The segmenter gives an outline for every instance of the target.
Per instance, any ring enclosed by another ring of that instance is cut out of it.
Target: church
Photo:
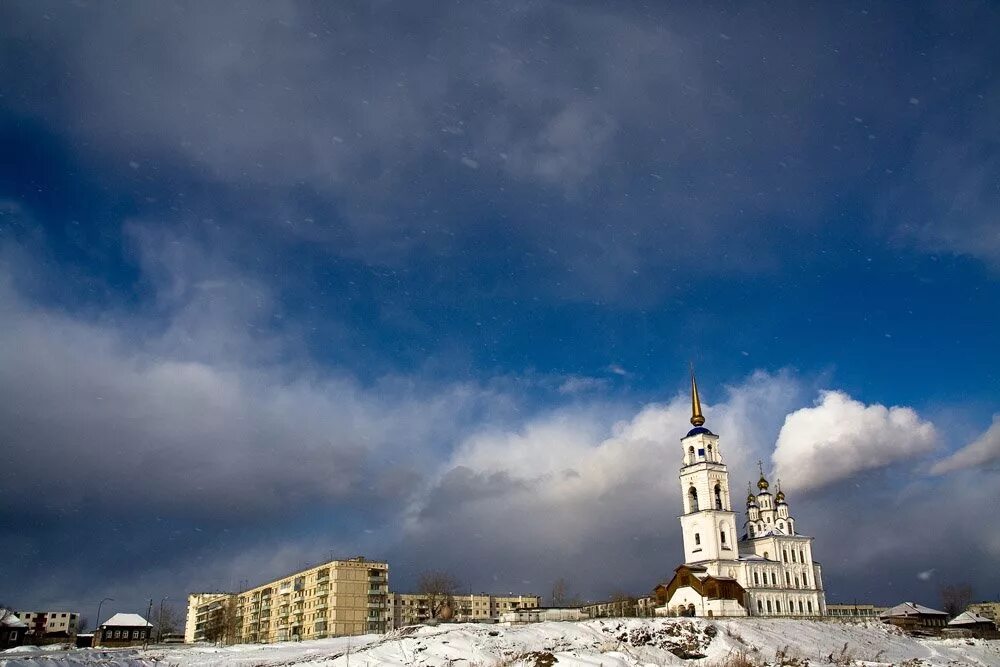
[[[704,426],[696,378],[691,374],[692,428],[680,441],[682,462],[680,470],[683,512],[680,518],[684,548],[684,564],[677,567],[669,583],[658,586],[655,593],[662,606],[657,609],[657,614],[713,617],[728,616],[823,616],[827,612],[820,565],[813,560],[812,538],[799,533],[780,484],[773,496],[761,465],[756,495],[748,489],[741,537],[737,537],[738,517],[732,506],[728,471],[719,444],[719,437]]]

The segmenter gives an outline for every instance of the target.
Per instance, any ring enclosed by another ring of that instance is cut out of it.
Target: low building
[[[93,646],[116,647],[140,645],[148,641],[151,635],[152,624],[138,614],[117,613],[100,626],[95,633]]]
[[[851,604],[827,603],[827,615],[831,617],[849,620],[852,619],[858,619],[877,618],[884,612],[888,611],[888,607],[880,606],[864,603],[861,604],[857,603]]]
[[[0,608],[0,650],[20,646],[24,644],[26,635],[28,630],[28,625],[21,620],[15,612]]]
[[[356,557],[347,559],[336,559],[294,572],[240,593],[199,593],[189,596],[185,640],[190,642],[205,641],[220,641],[224,643],[266,643],[387,632],[390,622],[390,611],[388,603],[388,563]]]
[[[17,615],[28,625],[29,643],[44,644],[58,642],[72,642],[77,634],[79,614],[75,612],[61,611],[17,611]]]
[[[945,627],[949,619],[947,612],[937,610],[912,602],[904,602],[881,613],[878,617],[884,622],[889,623],[910,631],[930,630],[939,631]]]
[[[483,592],[479,594],[459,595],[451,596],[453,619],[459,622],[481,622],[498,621],[503,614],[514,610],[540,607],[541,597],[536,595],[496,595]],[[392,597],[392,626],[396,628],[425,622],[431,619],[432,614],[429,597],[425,594],[413,593],[393,593]]]
[[[991,620],[996,623],[1000,623],[1000,601],[987,601],[970,604],[966,609],[977,615]]]
[[[499,619],[500,623],[511,624],[521,624],[551,621],[577,621],[586,620],[591,617],[580,607],[539,607],[535,608],[517,609],[502,614]]]
[[[646,617],[655,615],[656,599],[652,596],[637,597],[627,596],[608,601],[582,605],[581,609],[591,618],[622,617]]]
[[[979,615],[967,610],[948,622],[947,627],[950,630],[955,630],[970,634],[992,633],[996,632],[997,627],[993,620]]]

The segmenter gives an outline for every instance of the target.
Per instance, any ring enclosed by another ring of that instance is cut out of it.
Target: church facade
[[[671,582],[657,587],[655,592],[662,605],[657,612],[663,615],[718,616],[823,616],[826,611],[820,564],[813,560],[812,538],[799,533],[784,494],[779,489],[773,496],[762,468],[756,495],[748,490],[743,519],[733,509],[728,470],[723,458],[718,435],[705,428],[696,381],[692,374],[692,428],[680,442],[682,463],[679,474],[683,501],[683,512],[680,517],[684,547],[684,564],[676,568]]]

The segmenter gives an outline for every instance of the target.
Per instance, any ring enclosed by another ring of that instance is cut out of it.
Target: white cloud
[[[933,474],[941,474],[974,467],[995,462],[1000,460],[1000,414],[996,414],[990,427],[975,440],[946,458],[938,462],[930,469]]]
[[[937,435],[932,423],[921,419],[913,409],[906,407],[888,407],[878,404],[866,405],[839,391],[823,391],[814,407],[803,408],[787,416],[778,437],[772,459],[776,467],[776,474],[788,489],[809,489],[822,487],[863,471],[882,467],[927,453],[935,447]]]

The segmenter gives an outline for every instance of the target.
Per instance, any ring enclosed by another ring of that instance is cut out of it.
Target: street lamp
[[[148,643],[151,625],[148,620],[151,616],[151,612],[153,604],[153,600],[152,597],[149,601],[147,612],[147,625],[146,629],[144,642],[143,647],[144,650],[148,648]]]
[[[163,602],[170,597],[168,596],[162,596],[159,607],[159,614],[157,622],[157,643],[162,643],[162,626],[163,622],[162,617]]]
[[[104,601],[115,601],[111,598],[107,597],[101,600],[98,607],[97,616],[97,624],[95,627],[95,632],[100,627],[101,623],[100,618],[101,608]]]

